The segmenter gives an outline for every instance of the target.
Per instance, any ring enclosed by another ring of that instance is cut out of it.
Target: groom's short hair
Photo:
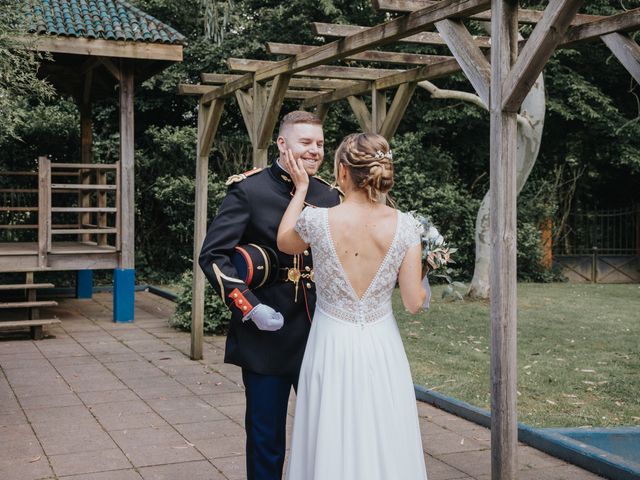
[[[297,110],[298,111],[293,111],[285,115],[282,119],[280,123],[278,136],[281,136],[284,130],[288,127],[295,124],[306,124],[317,125],[322,126],[322,122],[320,118],[315,113],[305,111]]]

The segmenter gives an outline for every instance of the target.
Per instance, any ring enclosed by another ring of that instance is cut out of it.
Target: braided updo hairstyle
[[[393,187],[393,164],[391,152],[387,140],[381,135],[370,133],[356,133],[346,136],[335,153],[335,174],[337,179],[339,164],[344,164],[348,169],[355,186],[366,191],[370,201],[376,202]]]

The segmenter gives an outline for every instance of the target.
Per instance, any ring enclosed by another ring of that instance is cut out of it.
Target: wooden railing
[[[120,210],[120,169],[119,162],[111,164],[53,163],[46,157],[39,157],[38,162],[38,172],[0,172],[0,176],[36,177],[38,181],[37,188],[1,188],[0,194],[11,196],[25,195],[29,200],[21,202],[4,201],[0,206],[0,212],[25,213],[37,212],[38,224],[11,222],[0,224],[0,229],[11,230],[37,230],[38,243],[39,265],[45,265],[47,255],[52,252],[53,241],[68,240],[71,235],[79,242],[107,247],[120,251],[121,245]],[[37,205],[34,204],[37,193]],[[76,216],[74,221],[70,214]]]

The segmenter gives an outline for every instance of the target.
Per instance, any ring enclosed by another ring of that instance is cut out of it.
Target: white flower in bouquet
[[[449,247],[447,243],[436,227],[429,218],[412,212],[414,217],[421,227],[422,258],[423,262],[423,273],[426,277],[431,276],[443,278],[447,281],[448,285],[443,292],[443,298],[451,296],[462,301],[462,295],[453,287],[462,288],[466,288],[464,284],[460,282],[452,280],[451,276],[452,270],[448,265],[454,263],[452,256],[458,249]]]

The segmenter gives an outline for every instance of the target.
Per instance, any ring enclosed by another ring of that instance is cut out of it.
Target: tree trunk
[[[522,104],[521,110],[518,116],[517,143],[517,193],[521,191],[536,161],[541,143],[545,112],[545,93],[543,75],[541,74]],[[474,273],[469,290],[468,295],[477,298],[489,298],[490,289],[489,276],[490,254],[490,192],[488,191],[485,195],[478,212],[476,223],[475,243],[476,247],[476,256]]]

